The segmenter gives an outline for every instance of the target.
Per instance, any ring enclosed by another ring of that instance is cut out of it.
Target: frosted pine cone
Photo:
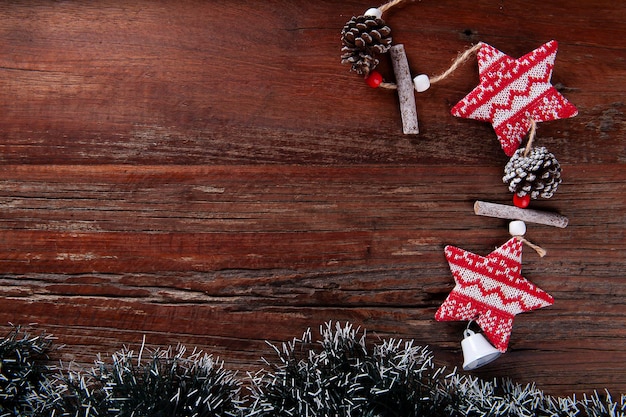
[[[524,156],[525,149],[518,149],[505,166],[505,174],[503,177],[503,182],[508,185],[509,190],[521,197],[528,195],[533,199],[537,199],[538,197],[549,198],[555,193],[561,181],[561,171],[560,164],[552,153],[548,152],[545,147],[537,147],[531,149],[528,155]]]
[[[384,53],[388,51],[391,45],[392,39],[390,35],[391,29],[387,26],[383,20],[374,16],[358,16],[351,19],[346,23],[341,32],[342,42],[342,63],[351,65],[351,70],[356,72],[361,75],[367,76],[371,70],[375,68],[379,62],[375,55]]]

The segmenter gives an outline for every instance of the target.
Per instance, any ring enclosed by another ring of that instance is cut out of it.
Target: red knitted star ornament
[[[480,84],[452,108],[451,112],[454,116],[491,122],[506,155],[510,157],[518,148],[531,126],[531,119],[538,122],[574,117],[578,110],[562,96],[550,83],[558,46],[557,42],[553,40],[518,59],[514,59],[489,45],[484,43],[477,54]]]
[[[513,238],[485,257],[451,246],[446,246],[445,251],[456,285],[435,314],[436,321],[464,321],[475,320],[491,343],[501,352],[505,352],[509,342],[514,316],[520,313],[537,309],[554,304],[554,298],[521,276],[521,265],[522,243],[517,238]]]

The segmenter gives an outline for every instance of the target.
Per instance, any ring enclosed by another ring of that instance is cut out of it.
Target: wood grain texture
[[[249,371],[261,366],[260,357],[272,355],[264,341],[282,342],[330,320],[351,321],[369,330],[371,337],[399,337],[430,345],[438,361],[452,367],[461,364],[459,340],[465,323],[436,323],[434,313],[454,284],[442,248],[449,243],[484,255],[508,239],[506,221],[473,215],[474,200],[508,203],[510,196],[500,179],[506,159],[489,124],[451,117],[448,109],[477,84],[477,66],[471,60],[450,78],[416,97],[421,134],[404,136],[395,91],[372,90],[340,63],[339,32],[345,21],[373,5],[355,1],[139,1],[61,2],[24,0],[4,3],[0,17],[0,323],[30,323],[57,336],[63,360],[91,363],[97,353],[110,354],[124,344],[137,347],[144,333],[150,345],[183,343],[220,355],[229,367]],[[404,43],[413,73],[437,74],[448,66],[458,52],[481,40],[513,56],[520,56],[553,38],[560,42],[552,82],[580,111],[576,118],[539,124],[537,141],[558,156],[565,180],[554,198],[533,207],[563,213],[571,222],[565,230],[529,224],[528,238],[549,251],[543,260],[526,248],[523,275],[554,296],[554,306],[516,317],[509,353],[475,374],[483,377],[508,376],[519,382],[532,382],[552,394],[582,393],[604,388],[626,394],[626,266],[624,230],[626,223],[626,168],[624,98],[626,79],[626,6],[618,2],[460,2],[426,0],[402,6],[386,16],[396,43]],[[394,76],[390,64],[384,61],[380,69],[388,79]]]

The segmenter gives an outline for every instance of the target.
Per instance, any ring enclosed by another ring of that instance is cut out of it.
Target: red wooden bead
[[[513,202],[516,207],[522,208],[526,208],[529,206],[531,198],[529,194],[524,195],[526,196],[521,197],[516,194],[518,193],[515,193],[513,197]]]
[[[370,87],[375,88],[379,87],[383,80],[382,76],[379,72],[375,71],[371,71],[369,75],[365,78],[365,81]]]

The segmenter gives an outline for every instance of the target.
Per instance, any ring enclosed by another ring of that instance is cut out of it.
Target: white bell
[[[495,360],[501,355],[500,351],[493,347],[481,333],[476,333],[468,328],[464,332],[464,338],[461,343],[464,357],[463,369],[467,371],[475,369],[487,364]]]

